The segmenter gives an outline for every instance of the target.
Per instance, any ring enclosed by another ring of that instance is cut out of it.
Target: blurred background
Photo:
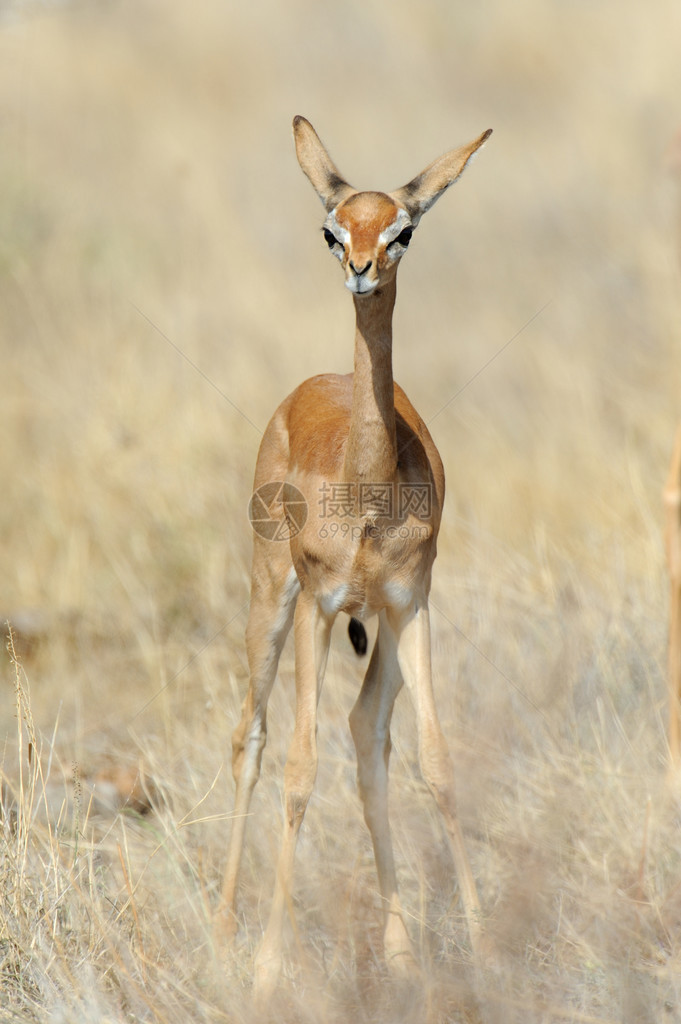
[[[297,112],[309,117],[344,175],[358,188],[396,189],[437,156],[493,127],[487,147],[423,222],[400,271],[394,347],[395,375],[425,419],[443,456],[449,489],[432,594],[439,707],[459,772],[460,802],[483,902],[503,950],[486,1004],[471,978],[451,866],[419,777],[407,698],[395,720],[396,841],[405,901],[426,962],[424,991],[405,998],[381,986],[379,907],[370,849],[354,790],[354,757],[345,720],[363,673],[338,627],[320,713],[321,771],[300,847],[299,930],[287,974],[283,1020],[500,1020],[679,1021],[679,807],[664,785],[666,758],[666,597],[661,492],[680,410],[681,8],[613,0],[347,3],[144,0],[0,4],[0,614],[12,623],[20,671],[5,659],[0,734],[9,789],[22,773],[23,684],[30,690],[32,725],[61,829],[89,835],[88,871],[101,862],[109,890],[129,893],[113,919],[100,907],[103,955],[84,924],[95,912],[81,890],[70,912],[70,948],[53,920],[51,961],[44,945],[9,970],[16,1007],[42,1021],[60,1005],[68,1020],[131,1019],[143,1010],[154,1019],[254,1019],[247,1003],[250,960],[268,910],[279,826],[281,773],[292,722],[292,654],[285,653],[245,866],[244,939],[230,968],[215,967],[207,915],[219,885],[232,797],[229,739],[246,686],[244,635],[249,597],[250,529],[246,514],[259,438],[276,404],[308,375],[352,368],[353,308],[320,234],[323,210],[295,160],[290,123]],[[141,771],[156,799],[155,825],[98,823],[86,805],[74,811],[74,787],[119,770]],[[5,951],[45,925],[43,911],[4,926]],[[32,841],[53,851],[59,829],[36,812]],[[126,829],[130,861],[119,862],[113,828]],[[117,931],[131,911],[133,887],[140,902],[126,939]]]

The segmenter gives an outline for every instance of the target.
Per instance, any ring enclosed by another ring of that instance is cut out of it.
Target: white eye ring
[[[414,228],[411,226],[406,226],[401,232],[393,241],[389,243],[388,248],[398,245],[406,250],[411,240]]]
[[[334,250],[334,247],[341,244],[338,240],[328,228],[324,228],[323,232],[325,240],[330,250]]]

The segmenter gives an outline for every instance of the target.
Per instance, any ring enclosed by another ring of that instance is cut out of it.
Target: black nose
[[[372,264],[371,260],[366,263],[364,267],[360,268],[356,267],[352,260],[350,260],[349,264],[351,268],[358,277],[365,273],[370,268]]]

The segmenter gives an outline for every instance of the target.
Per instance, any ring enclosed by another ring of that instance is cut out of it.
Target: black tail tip
[[[363,624],[358,620],[354,618],[350,618],[348,629],[348,634],[353,647],[357,655],[362,656],[366,654],[368,645],[367,635]]]

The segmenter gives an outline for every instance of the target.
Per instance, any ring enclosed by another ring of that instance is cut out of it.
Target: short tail
[[[351,617],[349,622],[348,629],[349,638],[357,655],[362,656],[366,654],[368,645],[367,635],[363,624],[357,619]]]

